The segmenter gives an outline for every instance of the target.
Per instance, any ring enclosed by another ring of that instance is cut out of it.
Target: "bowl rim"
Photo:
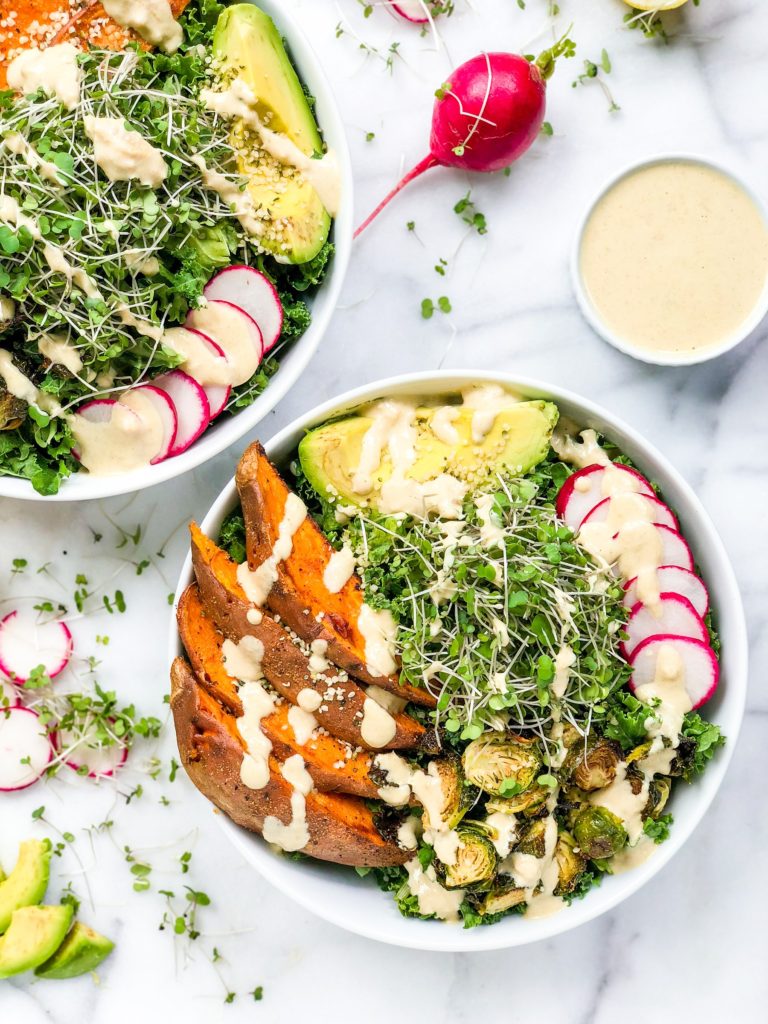
[[[345,410],[405,387],[413,394],[454,391],[473,383],[496,383],[520,392],[523,397],[542,397],[580,408],[585,426],[605,424],[624,435],[649,463],[655,461],[688,505],[689,517],[705,533],[719,577],[711,586],[717,605],[728,605],[733,620],[728,649],[730,666],[727,742],[717,753],[703,777],[695,781],[697,801],[682,820],[677,820],[670,836],[646,862],[617,877],[624,880],[609,891],[607,885],[570,905],[564,913],[526,922],[525,926],[507,932],[498,925],[467,930],[435,922],[401,918],[397,925],[406,924],[396,936],[366,918],[351,919],[336,907],[320,906],[282,870],[284,862],[262,843],[263,851],[253,841],[259,838],[232,823],[223,813],[215,817],[228,838],[263,878],[305,909],[335,925],[360,936],[404,948],[438,952],[478,952],[525,946],[572,930],[615,908],[657,874],[685,844],[705,815],[721,785],[734,752],[744,714],[747,688],[748,640],[743,606],[735,574],[716,528],[692,488],[662,454],[636,430],[602,406],[569,390],[534,378],[493,371],[447,370],[404,374],[379,380],[347,391],[303,413],[267,441],[264,447],[271,458],[280,457],[282,448],[295,447],[304,431],[336,412]],[[238,502],[234,476],[217,496],[201,523],[202,532],[215,535],[224,517]],[[186,554],[174,600],[174,608],[192,577],[191,556]],[[182,650],[173,612],[169,632],[169,664]],[[209,803],[200,793],[195,795]]]
[[[768,273],[761,293],[753,309],[738,328],[717,345],[689,353],[650,350],[634,344],[607,326],[589,297],[581,269],[580,252],[585,229],[598,204],[617,184],[637,171],[662,164],[677,163],[693,164],[715,170],[738,186],[753,202],[768,230],[768,205],[752,181],[750,174],[719,158],[699,153],[683,151],[672,151],[642,158],[626,165],[607,179],[593,195],[580,218],[571,248],[570,263],[571,282],[581,313],[595,332],[604,340],[623,353],[648,364],[664,366],[692,366],[714,359],[730,351],[747,339],[757,328],[768,313]]]
[[[315,300],[322,296],[321,308],[312,310],[312,321],[306,332],[287,350],[278,370],[252,404],[231,416],[217,421],[213,430],[206,430],[187,451],[156,464],[109,476],[92,477],[86,473],[74,473],[64,480],[56,495],[42,495],[35,491],[30,481],[24,478],[0,475],[0,497],[46,503],[91,500],[132,493],[166,482],[209,461],[245,435],[274,410],[301,376],[322,342],[336,308],[348,267],[352,247],[354,188],[350,150],[340,108],[323,66],[300,25],[298,16],[275,0],[251,0],[274,19],[287,42],[291,60],[301,79],[310,86],[316,101],[321,134],[330,142],[339,162],[341,178],[341,202],[333,224],[332,239],[335,249],[327,276],[316,292]]]

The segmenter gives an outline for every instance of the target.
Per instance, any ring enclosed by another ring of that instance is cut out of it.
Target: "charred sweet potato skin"
[[[260,834],[266,817],[272,814],[287,824],[291,818],[290,798],[292,789],[280,773],[278,759],[270,758],[270,780],[262,790],[248,789],[240,779],[240,767],[244,751],[233,717],[199,685],[189,665],[181,658],[175,658],[171,671],[171,705],[182,764],[196,787],[235,823]],[[385,867],[404,863],[409,855],[381,836],[365,803],[356,797],[311,791],[307,796],[306,811],[310,840],[303,852],[318,859],[354,866]]]
[[[322,792],[343,792],[371,799],[378,799],[378,788],[369,775],[371,763],[369,755],[361,753],[350,755],[346,745],[324,732],[318,733],[304,744],[298,743],[288,715],[289,706],[281,701],[274,712],[261,720],[260,727],[271,741],[274,752],[279,762],[296,753],[301,754],[316,787]],[[205,690],[237,718],[244,712],[238,695],[236,681],[229,675],[224,664],[222,646],[224,638],[204,611],[196,586],[192,583],[182,595],[177,612],[180,635],[196,678]]]
[[[363,682],[375,684],[415,703],[430,707],[436,706],[436,699],[425,690],[400,682],[396,676],[382,676],[371,673],[365,663],[365,642],[357,624],[364,599],[361,581],[354,574],[338,593],[330,593],[323,581],[324,571],[333,552],[332,546],[309,514],[294,533],[291,554],[277,565],[278,577],[267,599],[268,606],[307,643],[319,638],[328,642],[328,656],[335,663]],[[263,563],[272,552],[282,518],[289,489],[259,443],[254,441],[246,450],[238,465],[236,479],[246,526],[246,542],[249,566],[253,569]]]
[[[369,747],[362,739],[360,728],[366,693],[352,680],[339,681],[333,670],[312,676],[307,656],[296,646],[288,632],[265,612],[260,623],[250,623],[247,616],[251,606],[237,580],[237,565],[193,523],[190,528],[193,568],[204,607],[223,634],[235,641],[248,634],[262,640],[265,652],[262,668],[268,681],[287,700],[296,704],[300,689],[310,688],[324,695],[333,687],[335,698],[326,700],[316,714],[319,722],[333,735],[356,746]],[[428,739],[434,741],[421,724],[403,713],[395,714],[396,731],[394,737],[383,749],[426,749]]]

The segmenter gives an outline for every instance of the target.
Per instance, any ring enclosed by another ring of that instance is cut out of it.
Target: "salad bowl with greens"
[[[743,715],[748,650],[740,595],[722,543],[695,495],[659,452],[608,412],[565,390],[500,374],[447,372],[395,378],[355,390],[306,414],[262,447],[252,445],[199,529],[193,527],[193,552],[180,580],[171,644],[173,709],[182,762],[198,788],[226,813],[218,817],[229,837],[261,874],[306,907],[348,930],[398,945],[446,951],[492,949],[524,944],[568,930],[614,907],[651,878],[685,842],[708,808],[727,767]],[[218,727],[234,751],[211,762]],[[307,665],[298,693],[286,681],[303,657]],[[283,640],[291,650],[290,666],[275,654]],[[252,773],[259,756],[264,759],[260,782]],[[202,635],[192,604],[207,622]]]
[[[129,27],[114,26],[107,45],[85,16],[64,36],[45,30],[44,12],[21,39],[0,37],[0,238],[0,494],[16,497],[73,500],[129,492],[169,479],[207,460],[247,432],[282,400],[321,342],[345,273],[351,240],[352,182],[343,125],[320,64],[288,12],[272,0],[256,4],[190,0],[172,4],[167,38],[154,47]]]

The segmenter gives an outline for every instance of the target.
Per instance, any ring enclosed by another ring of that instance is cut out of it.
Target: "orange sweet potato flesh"
[[[84,0],[79,4],[68,0],[0,0],[0,20],[6,20],[9,14],[15,15],[12,26],[0,27],[0,88],[7,88],[6,70],[8,64],[20,49],[32,47],[40,48],[67,40],[84,49],[88,46],[115,51],[125,49],[129,43],[138,43],[144,49],[151,48],[137,34],[122,27],[107,15],[101,3]],[[171,0],[170,5],[174,16],[177,20],[190,0]]]
[[[273,713],[261,719],[260,727],[270,740],[275,754],[282,761],[294,754],[301,754],[316,787],[324,792],[344,792],[372,799],[378,799],[378,788],[369,776],[371,760],[369,755],[360,753],[350,755],[349,747],[332,736],[318,732],[303,745],[298,742],[288,717],[289,705],[281,702]],[[243,713],[236,682],[225,667],[222,648],[224,638],[204,611],[197,586],[193,583],[185,591],[179,603],[177,614],[180,635],[196,678],[210,694],[237,718]]]
[[[256,637],[265,645],[262,669],[267,680],[281,696],[296,704],[299,691],[304,688],[313,689],[326,698],[316,714],[320,724],[336,737],[354,745],[372,749],[363,741],[360,729],[366,696],[362,688],[333,669],[317,674],[310,673],[308,656],[296,644],[286,629],[265,612],[260,623],[250,623],[247,612],[252,608],[237,580],[237,564],[195,525],[190,524],[193,568],[204,607],[220,631],[235,642],[247,634]],[[382,749],[415,749],[433,750],[437,748],[435,735],[405,713],[394,714],[396,734]]]
[[[364,682],[373,683],[415,703],[430,707],[436,706],[436,699],[427,691],[400,681],[396,675],[384,676],[373,674],[366,666],[365,641],[358,627],[358,620],[364,601],[362,584],[355,574],[338,593],[330,593],[323,581],[324,571],[333,553],[333,548],[312,517],[308,515],[295,532],[290,555],[277,565],[278,577],[267,599],[267,605],[307,643],[320,638],[328,642],[328,656],[336,664]],[[236,479],[244,514],[249,568],[255,569],[270,556],[279,530],[289,489],[259,443],[254,441],[246,450],[238,465]]]
[[[280,762],[274,757],[270,757],[270,778],[267,786],[259,790],[249,789],[239,778],[244,749],[233,717],[198,684],[190,667],[184,659],[176,658],[171,669],[171,705],[181,761],[191,780],[204,795],[238,825],[258,833],[262,831],[265,818],[271,814],[288,824],[292,815],[290,803],[292,788],[280,773]],[[306,816],[310,839],[303,852],[315,858],[347,865],[377,867],[391,866],[404,863],[409,854],[383,838],[376,828],[372,814],[361,799],[349,795],[311,791],[306,797]]]

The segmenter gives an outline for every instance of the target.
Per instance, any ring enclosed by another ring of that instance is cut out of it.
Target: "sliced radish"
[[[698,614],[703,618],[709,610],[709,598],[707,590],[702,580],[691,571],[679,566],[665,565],[658,568],[658,575],[659,587],[662,592],[679,594],[688,599]],[[625,584],[625,591],[624,604],[630,612],[638,602],[636,577]]]
[[[575,532],[591,509],[610,495],[604,493],[604,478],[607,467],[603,465],[592,465],[584,468],[571,475],[565,482],[561,488],[556,501],[556,511],[571,529]],[[626,473],[631,479],[628,489],[653,497],[654,493],[650,484],[643,476],[633,469],[618,463],[611,463],[611,469],[621,473]]]
[[[102,398],[90,401],[78,407],[76,413],[91,422],[107,422],[111,419],[113,407],[118,403],[115,399]]]
[[[642,501],[645,510],[646,503],[649,517],[647,521],[667,526],[676,531],[678,526],[676,518],[668,506],[654,496],[642,494],[636,496]],[[608,497],[602,500],[590,510],[579,525],[579,529],[587,523],[606,522],[609,516],[612,498]]]
[[[4,681],[0,679],[0,717],[5,710],[19,706],[21,702],[18,690],[9,682]]]
[[[426,3],[422,0],[399,0],[391,5],[394,11],[406,20],[413,23],[422,24],[430,22],[426,12]]]
[[[662,524],[657,524],[655,528],[659,531],[662,542],[662,555],[661,564],[665,566],[674,566],[693,571],[694,567],[694,562],[692,554],[686,541],[678,532]]]
[[[67,766],[92,778],[109,777],[126,762],[128,754],[128,748],[119,744],[104,746],[97,744],[95,736],[84,735],[76,736],[68,730],[59,730],[56,735],[56,743],[60,755]],[[87,773],[81,770],[87,768]]]
[[[661,634],[649,637],[636,647],[630,662],[633,672],[628,685],[633,692],[654,682],[659,652],[666,645],[672,646],[682,659],[685,673],[685,685],[694,710],[698,708],[714,694],[719,680],[719,664],[714,652],[708,643],[694,638]]]
[[[159,463],[170,455],[174,446],[178,424],[177,412],[173,401],[167,392],[152,384],[143,384],[133,390],[142,394],[151,402],[159,415],[163,426],[163,438],[160,451],[150,460],[151,464]]]
[[[51,679],[60,673],[67,665],[72,653],[72,636],[66,624],[56,619],[41,623],[31,614],[13,611],[0,621],[0,671],[18,683],[25,683],[34,670],[41,666]]]
[[[200,331],[217,344],[223,351],[232,370],[232,384],[242,384],[253,376],[263,357],[264,349],[260,328],[254,319],[236,304],[222,300],[209,300],[205,305],[190,311],[187,315],[184,326],[188,329]]]
[[[0,791],[6,792],[24,789],[40,779],[54,755],[54,748],[36,712],[27,708],[17,707],[0,714]]]
[[[262,335],[263,355],[267,354],[276,344],[281,334],[283,321],[283,309],[278,293],[271,281],[261,272],[245,265],[233,265],[218,272],[205,287],[203,294],[207,301],[222,300],[232,303],[246,312],[258,325]]]
[[[708,639],[708,632],[705,624],[692,605],[685,597],[674,593],[661,593],[659,603],[658,614],[640,603],[635,605],[624,628],[628,639],[621,644],[624,657],[629,660],[640,643],[650,637],[662,634],[693,638],[706,643]]]
[[[202,384],[209,406],[209,412],[211,420],[216,418],[225,408],[231,393],[231,385],[210,385]],[[223,348],[209,336],[198,330],[190,328],[186,328],[189,334],[196,336],[202,346],[206,349],[208,353],[212,353],[226,363],[226,356]],[[190,368],[185,371],[194,377],[194,373],[190,373]]]
[[[187,449],[204,431],[210,422],[210,412],[207,396],[202,386],[188,374],[178,369],[174,369],[153,380],[153,385],[159,388],[169,396],[176,410],[177,425],[174,443],[169,453],[171,457],[179,454]]]

